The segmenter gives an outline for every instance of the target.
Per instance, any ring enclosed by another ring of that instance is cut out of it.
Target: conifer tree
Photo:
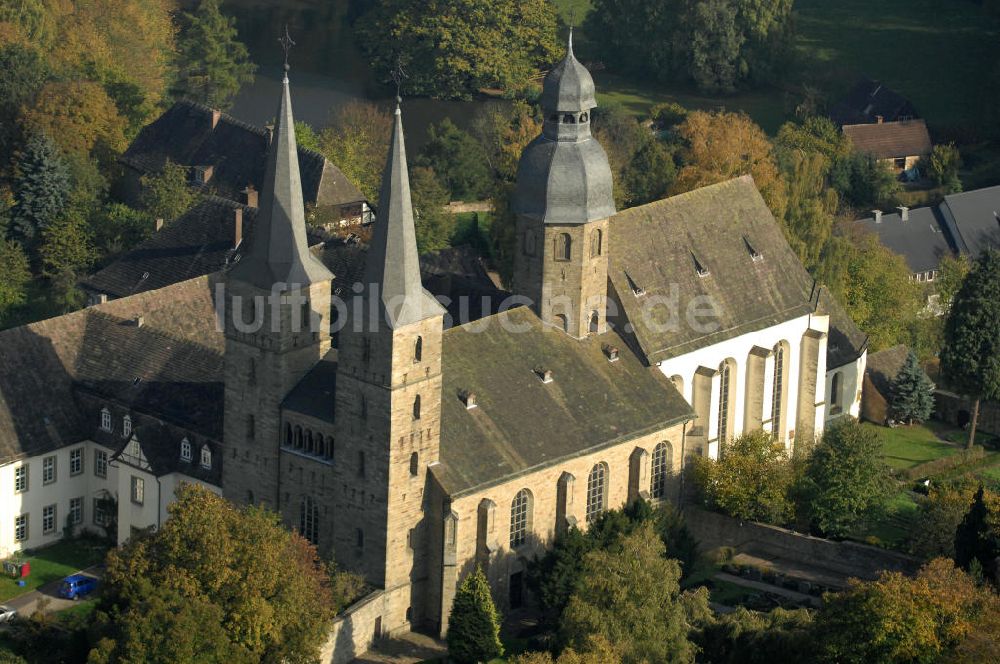
[[[981,568],[990,573],[995,573],[996,559],[1000,554],[1000,539],[991,524],[989,510],[984,498],[984,489],[981,484],[969,509],[956,531],[955,538],[955,564],[968,571],[976,560]]]
[[[910,422],[914,421],[921,422],[929,419],[933,409],[934,402],[933,391],[935,386],[920,366],[917,356],[911,349],[904,365],[890,386],[890,411],[894,420]]]
[[[194,13],[185,13],[183,17],[181,35],[178,41],[178,59],[180,70],[174,93],[178,96],[185,96],[218,109],[227,109],[243,84],[252,82],[256,66],[249,59],[249,54],[245,45],[239,41],[234,19],[223,14],[220,9],[220,0],[202,0]]]
[[[454,598],[448,630],[447,640],[450,659],[461,664],[474,664],[478,662],[485,662],[503,655],[504,650],[499,638],[499,617],[492,598],[488,582],[481,568],[477,565],[475,571],[468,575],[462,583]]]
[[[0,238],[0,323],[3,323],[10,309],[23,303],[26,297],[25,288],[31,277],[27,256],[17,242]]]
[[[59,217],[67,205],[71,190],[70,176],[68,166],[51,140],[44,133],[37,133],[29,139],[19,160],[14,180],[14,194],[16,202],[12,212],[13,229],[16,237],[30,242]]]
[[[971,448],[975,440],[980,399],[1000,400],[1000,252],[994,249],[987,249],[981,255],[963,282],[953,301],[945,327],[945,344],[940,356],[942,373],[952,388],[973,398],[973,409],[967,446]]]

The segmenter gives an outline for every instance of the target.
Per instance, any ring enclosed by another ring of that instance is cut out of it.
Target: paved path
[[[414,664],[418,662],[439,660],[443,662],[447,654],[447,650],[444,643],[426,635],[410,632],[394,638],[387,638],[379,640],[373,649],[353,660],[351,664]]]
[[[63,579],[61,578],[44,585],[37,589],[18,596],[3,603],[17,610],[19,616],[26,619],[39,610],[45,613],[53,613],[74,606],[77,602],[58,597],[58,589]],[[91,577],[100,578],[103,570],[101,566],[93,566],[76,573]]]

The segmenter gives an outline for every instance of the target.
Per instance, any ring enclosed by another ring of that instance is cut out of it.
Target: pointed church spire
[[[366,287],[377,288],[387,324],[393,329],[444,313],[444,309],[422,286],[417,248],[400,106],[398,97],[390,148],[382,180],[375,228],[366,263]]]
[[[308,249],[303,197],[292,108],[289,88],[288,67],[286,63],[281,96],[276,121],[268,151],[265,177],[262,184],[259,208],[253,231],[252,249],[231,271],[230,276],[268,290],[276,283],[304,286],[321,281],[332,279],[332,275],[320,261]]]

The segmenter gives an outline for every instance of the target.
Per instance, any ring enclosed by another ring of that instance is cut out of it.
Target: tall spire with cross
[[[230,276],[269,290],[276,283],[304,286],[320,281],[332,279],[332,274],[308,249],[303,196],[288,76],[287,52],[294,44],[286,29],[285,34],[279,41],[285,50],[286,62],[282,90],[272,139],[268,150],[266,170],[261,192],[259,211],[255,225],[252,249],[231,271]]]

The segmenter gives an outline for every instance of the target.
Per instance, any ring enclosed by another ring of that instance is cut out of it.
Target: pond
[[[378,82],[369,67],[350,26],[354,3],[349,0],[224,0],[224,10],[235,18],[240,38],[247,46],[258,69],[254,82],[244,87],[237,96],[229,113],[252,124],[263,125],[275,117],[284,55],[277,41],[287,23],[295,45],[290,56],[294,111],[298,120],[303,120],[318,129],[328,125],[331,112],[351,100],[361,99],[391,106],[396,90]],[[426,138],[427,127],[447,116],[460,127],[467,127],[480,107],[493,100],[463,101],[441,101],[422,98],[404,100],[406,128],[411,148],[419,148]]]

